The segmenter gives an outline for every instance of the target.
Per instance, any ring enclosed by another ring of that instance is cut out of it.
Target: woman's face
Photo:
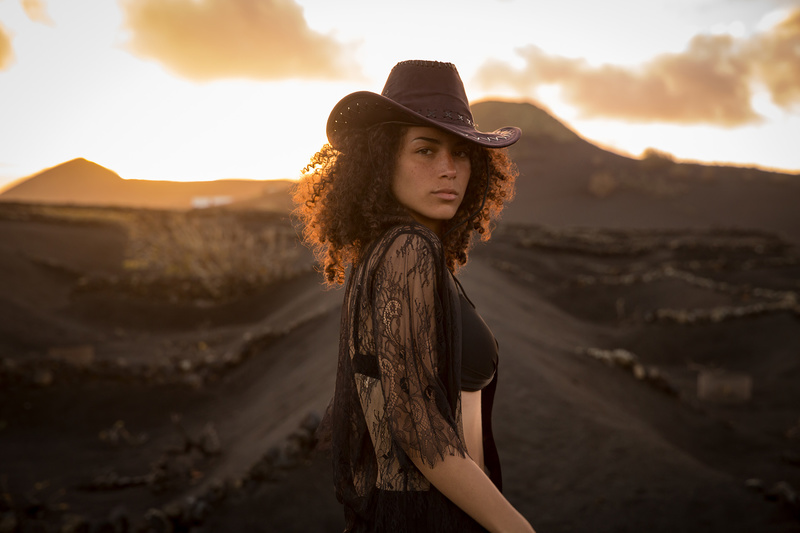
[[[469,181],[471,169],[469,153],[470,146],[468,141],[435,128],[414,126],[409,128],[401,141],[392,183],[392,192],[400,204],[407,209],[414,219],[437,233],[441,233],[442,223],[454,217],[462,201]]]

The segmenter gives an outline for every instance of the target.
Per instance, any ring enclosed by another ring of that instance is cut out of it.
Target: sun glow
[[[731,162],[792,170],[800,170],[800,155],[788,143],[800,133],[800,114],[774,105],[764,91],[754,88],[751,105],[764,121],[730,129],[700,125],[666,125],[656,122],[631,123],[618,119],[588,117],[563,97],[563,87],[548,85],[524,92],[510,87],[483,87],[475,78],[482,65],[492,58],[521,71],[525,65],[518,51],[533,43],[551,58],[576,58],[592,69],[607,64],[634,67],[661,53],[680,53],[695,34],[730,35],[740,38],[768,30],[787,18],[788,11],[755,11],[752,4],[730,7],[720,0],[702,12],[693,9],[664,11],[665,24],[653,25],[652,9],[632,0],[615,0],[614,7],[581,4],[586,16],[576,21],[573,2],[555,4],[536,1],[506,0],[478,13],[479,6],[456,13],[421,0],[408,0],[411,8],[392,13],[392,26],[363,24],[362,18],[350,16],[354,10],[369,18],[386,19],[387,7],[363,0],[349,0],[347,10],[337,3],[308,0],[287,1],[283,8],[310,45],[328,46],[332,43],[362,70],[348,75],[349,81],[295,77],[285,79],[222,78],[198,82],[179,75],[166,63],[132,52],[132,35],[122,5],[133,2],[161,7],[150,0],[80,0],[80,10],[71,2],[49,1],[27,2],[0,0],[0,27],[12,49],[0,63],[0,187],[16,179],[81,156],[133,179],[203,180],[231,178],[267,179],[296,178],[312,154],[325,142],[325,123],[330,109],[344,95],[355,90],[379,90],[393,63],[408,58],[437,59],[456,62],[469,94],[475,101],[498,95],[504,99],[540,103],[585,138],[633,155],[651,146],[685,159]],[[464,27],[503,28],[503,38],[475,39]],[[232,12],[231,3],[202,0],[225,14]],[[201,0],[178,0],[171,5],[189,9]],[[270,55],[250,52],[249,61],[269,61]],[[407,27],[415,27],[413,40],[400,36]],[[622,46],[637,35],[638,47]],[[279,9],[270,4],[259,4],[259,9]],[[452,38],[440,39],[444,27]]]
[[[2,19],[13,35],[14,55],[12,66],[0,75],[2,90],[0,143],[4,148],[0,163],[0,180],[14,179],[79,156],[109,167],[125,178],[164,179],[185,181],[230,178],[268,179],[295,178],[316,149],[325,142],[324,124],[327,114],[339,97],[351,88],[339,83],[313,84],[296,81],[272,82],[229,80],[198,83],[176,77],[154,62],[142,61],[128,53],[120,42],[121,15],[117,6],[102,0],[91,5],[100,8],[92,17],[80,17],[64,3],[52,3],[52,24],[41,24],[28,19],[17,4],[2,3]]]

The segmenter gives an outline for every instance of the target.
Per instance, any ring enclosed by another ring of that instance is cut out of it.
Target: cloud
[[[2,25],[0,25],[0,71],[6,68],[10,65],[13,58],[13,50],[10,37]]]
[[[754,65],[760,80],[769,88],[773,101],[779,106],[787,108],[800,103],[800,9],[797,9],[771,31],[754,40],[748,52],[747,57]]]
[[[139,55],[155,59],[182,76],[197,80],[225,78],[247,78],[268,80],[285,79],[343,79],[361,76],[352,57],[352,49],[333,38],[313,31],[306,23],[301,7],[292,0],[127,0],[122,3],[128,28],[131,32],[130,48]]]
[[[54,23],[47,13],[43,0],[21,0],[21,4],[27,16],[33,21],[48,24]]]
[[[526,62],[522,70],[515,69],[506,63],[495,60],[485,63],[476,74],[477,81],[487,90],[505,83],[522,94],[530,94],[540,85],[554,84],[560,87],[563,97],[587,117],[605,117],[642,122],[704,123],[733,127],[762,120],[750,104],[754,83],[761,82],[766,86],[776,104],[786,108],[800,102],[800,9],[770,31],[747,39],[736,39],[729,35],[697,35],[684,52],[661,55],[635,68],[610,65],[592,66],[583,60],[550,55],[535,46],[528,46],[517,51]]]

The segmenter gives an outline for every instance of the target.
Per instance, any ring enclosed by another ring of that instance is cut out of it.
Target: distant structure
[[[229,204],[233,202],[233,197],[228,195],[221,195],[219,196],[194,196],[191,200],[191,207],[194,209],[201,209],[225,205]]]

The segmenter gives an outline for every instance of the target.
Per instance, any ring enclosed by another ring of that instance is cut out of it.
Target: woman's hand
[[[481,469],[471,458],[449,455],[431,467],[412,455],[411,459],[422,473],[440,492],[492,533],[536,533],[531,525],[508,501]]]

